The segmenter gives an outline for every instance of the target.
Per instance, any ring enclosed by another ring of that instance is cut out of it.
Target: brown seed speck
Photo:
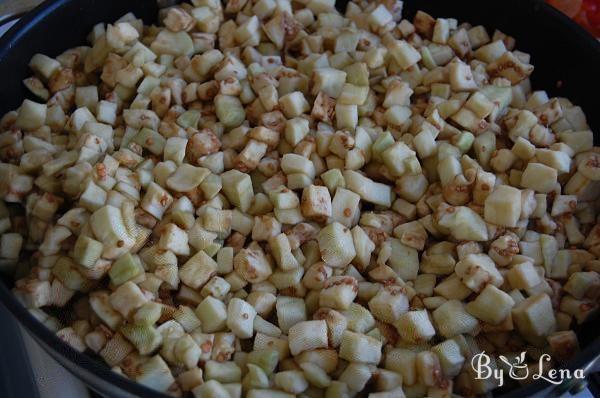
[[[202,343],[201,348],[202,352],[207,353],[211,351],[212,349],[212,343],[209,341],[205,341],[207,342]]]
[[[166,206],[166,205],[168,202],[168,196],[165,194],[164,193],[160,200],[161,207],[162,206]]]
[[[584,303],[583,303],[579,306],[581,311],[586,312],[587,312],[594,308],[594,305],[591,303],[586,303],[588,302]]]

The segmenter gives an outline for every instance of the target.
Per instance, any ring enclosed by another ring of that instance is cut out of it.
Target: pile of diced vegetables
[[[507,366],[493,356],[515,357],[525,350],[532,370],[543,352],[552,354],[554,368],[578,350],[574,326],[588,320],[598,307],[600,287],[600,153],[581,109],[564,98],[552,98],[544,91],[532,91],[530,55],[515,49],[515,39],[497,30],[490,36],[484,27],[419,13],[412,20],[402,19],[402,1],[351,1],[344,16],[334,9],[334,0],[196,0],[160,11],[161,26],[146,26],[131,13],[111,24],[96,24],[85,46],[70,49],[54,58],[37,53],[29,62],[34,75],[23,82],[38,99],[25,101],[0,121],[0,269],[16,275],[14,293],[33,314],[76,350],[96,353],[116,372],[169,395],[202,398],[368,397],[388,398],[485,394],[496,387],[494,379],[477,380],[470,364],[475,352],[493,353],[491,366]]]

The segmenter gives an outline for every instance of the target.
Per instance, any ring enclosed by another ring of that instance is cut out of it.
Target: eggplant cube
[[[457,300],[448,300],[433,311],[432,316],[437,329],[441,335],[447,338],[451,338],[460,334],[465,334],[472,333],[478,325],[478,320],[467,312],[463,303]]]
[[[254,328],[254,320],[257,314],[256,310],[247,302],[238,298],[234,298],[229,301],[227,311],[227,325],[232,332],[240,339],[244,339],[252,337]]]
[[[396,63],[404,70],[416,64],[422,58],[420,53],[411,45],[407,42],[403,40],[392,40],[387,47],[390,54]]]
[[[45,122],[47,113],[47,105],[36,103],[27,99],[25,99],[18,111],[17,117],[15,123],[15,127],[21,129],[29,131],[35,130],[43,126]]]
[[[407,312],[409,308],[409,304],[405,289],[399,286],[389,285],[379,289],[379,291],[368,303],[369,308],[374,317],[379,320],[386,323],[392,323],[399,319],[402,315]]]
[[[294,92],[290,93],[283,96],[279,99],[279,105],[284,115],[288,118],[293,118],[297,117],[311,109],[303,94],[299,91]]]
[[[254,197],[254,193],[250,176],[237,170],[229,170],[221,175],[223,190],[229,201],[243,212],[247,212],[251,205]]]
[[[408,172],[410,167],[409,162],[416,158],[416,153],[409,148],[404,142],[397,142],[391,146],[382,153],[383,161],[388,170],[395,176],[401,176]]]
[[[469,313],[479,319],[487,323],[494,325],[498,325],[509,315],[511,310],[515,303],[511,296],[499,289],[493,285],[489,284],[480,292],[476,299],[466,304],[466,308]]]
[[[351,362],[357,362],[371,364],[375,365],[379,363],[382,355],[381,351],[382,347],[382,342],[372,337],[363,334],[351,332],[347,330],[343,333],[339,353],[340,358],[344,359]]]
[[[476,82],[473,76],[472,71],[470,66],[462,62],[458,61],[450,64],[449,69],[449,78],[453,91],[475,91],[478,87]]]
[[[278,324],[283,333],[289,333],[290,329],[299,323],[306,321],[307,317],[306,310],[306,305],[303,299],[294,297],[282,296],[278,296],[276,303],[276,312]]]
[[[453,378],[459,374],[465,359],[462,353],[461,347],[459,345],[455,340],[450,339],[436,345],[431,348],[432,352],[438,356],[442,370],[446,377]]]
[[[331,205],[332,209],[332,213],[331,215],[332,219],[350,228],[355,224],[357,219],[358,219],[357,214],[359,211],[360,195],[348,190],[341,186],[335,188],[335,194]],[[332,169],[337,172],[334,177],[339,178],[343,183],[343,177],[341,173],[338,169]]]
[[[590,271],[588,272],[575,272],[570,275],[568,280],[562,289],[577,299],[582,299],[590,294],[591,297],[597,297],[598,295],[597,291],[600,286],[600,275],[594,271]]]
[[[540,276],[537,272],[533,264],[529,260],[521,263],[516,264],[511,267],[506,274],[509,284],[515,289],[530,289],[540,284],[541,282]]]
[[[418,310],[416,311],[409,311],[401,314],[394,324],[398,332],[404,341],[413,344],[418,344],[428,342],[435,334],[435,330],[431,322],[427,310]]]
[[[508,227],[516,227],[518,221],[521,213],[521,193],[518,189],[505,185],[500,185],[486,198],[484,208],[484,215],[485,221],[496,225]]]
[[[148,299],[137,285],[130,281],[120,286],[111,294],[109,299],[111,306],[126,318],[148,301]]]
[[[16,233],[4,233],[0,238],[0,257],[7,259],[18,259],[24,240],[20,234]]]
[[[546,293],[541,293],[527,298],[514,306],[512,313],[513,320],[517,330],[527,337],[532,337],[547,336],[555,330],[556,326],[556,320],[550,297]]]
[[[295,146],[309,133],[310,129],[308,120],[303,118],[298,117],[289,120],[286,122],[285,131],[285,139],[290,145]]]
[[[282,233],[274,237],[269,240],[269,245],[271,249],[271,253],[280,268],[285,271],[293,270],[299,267],[298,260],[294,256],[292,252],[288,237],[286,234]]]
[[[332,276],[326,280],[324,286],[319,295],[319,305],[322,307],[326,307],[338,310],[347,310],[351,305],[358,293],[358,282],[354,277],[348,276]]]
[[[211,279],[217,272],[217,263],[207,254],[203,251],[199,251],[184,264],[179,270],[179,275],[183,283],[194,289],[199,289]]]
[[[536,163],[532,162],[527,165],[521,178],[521,185],[526,188],[530,188],[539,193],[549,193],[556,187],[558,173],[556,169],[545,165],[541,163]]]
[[[468,254],[456,264],[455,271],[465,285],[475,292],[479,292],[489,283],[498,286],[502,285],[504,279],[497,269],[495,264],[490,257],[484,254]]]
[[[320,92],[322,92],[328,96],[335,99],[339,97],[342,92],[344,84],[346,81],[346,72],[330,68],[321,68],[314,71],[313,78],[313,94],[316,95]]]
[[[173,197],[164,189],[159,185],[153,182],[148,186],[148,187],[144,196],[141,202],[141,207],[146,211],[151,214],[156,218],[161,219],[163,215],[168,208],[173,202]]]
[[[213,333],[221,331],[226,327],[227,317],[227,307],[223,302],[211,296],[207,296],[196,308],[195,312],[202,325],[202,331],[206,333]]]
[[[167,391],[175,381],[175,380],[168,365],[163,360],[160,355],[155,355],[149,359],[140,366],[139,373],[136,373],[135,381],[152,389],[163,392]]]
[[[326,322],[323,320],[314,320],[312,321],[303,321],[296,324],[291,327],[288,332],[289,338],[290,351],[292,355],[297,355],[302,352],[312,350],[328,347],[328,330]]]
[[[100,258],[103,250],[103,244],[100,242],[87,236],[80,235],[77,240],[74,247],[73,252],[73,258],[81,265],[85,267],[89,268],[93,267],[94,263]]]
[[[328,265],[332,267],[343,267],[349,264],[354,258],[356,253],[351,232],[347,227],[337,222],[333,222],[322,229],[319,233],[317,239],[319,246],[322,260]]]
[[[233,260],[233,265],[236,272],[245,280],[251,283],[258,283],[264,281],[269,278],[273,272],[271,267],[264,253],[260,247],[255,248],[249,247],[241,250],[235,256]]]
[[[301,207],[302,213],[305,217],[319,220],[326,219],[332,215],[332,207],[331,198],[327,187],[321,186],[311,185],[308,187],[304,188],[301,201]]]
[[[160,239],[158,245],[162,250],[169,250],[178,255],[186,256],[190,254],[190,249],[188,243],[188,236],[187,232],[183,230],[173,223],[168,223],[162,231]]]

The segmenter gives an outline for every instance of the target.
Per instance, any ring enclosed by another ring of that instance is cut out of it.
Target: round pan
[[[579,26],[541,0],[508,0],[486,1],[464,0],[404,0],[405,17],[412,17],[419,8],[436,17],[451,17],[463,22],[485,25],[488,29],[497,28],[517,39],[517,48],[532,55],[532,63],[537,67],[532,78],[533,88],[547,90],[551,96],[564,96],[583,108],[591,127],[596,130],[595,143],[600,140],[600,114],[595,113],[600,91],[600,44]],[[32,55],[38,52],[55,56],[69,48],[81,45],[94,25],[99,22],[110,22],[130,11],[148,23],[156,21],[156,2],[152,0],[49,0],[22,19],[0,39],[0,115],[18,107],[24,97],[32,97],[20,82],[31,74],[27,66]],[[103,363],[71,348],[35,319],[15,298],[10,291],[13,279],[4,275],[0,285],[0,301],[40,344],[60,363],[99,393],[111,397],[139,397],[162,398],[167,396],[140,385],[113,372]],[[586,324],[578,333],[583,350],[566,366],[571,370],[585,367],[600,355],[600,338],[596,337],[600,322],[596,320]],[[540,380],[527,386],[498,393],[503,397],[516,397],[531,396],[549,388],[549,383]],[[338,1],[337,7],[342,10],[348,1]]]

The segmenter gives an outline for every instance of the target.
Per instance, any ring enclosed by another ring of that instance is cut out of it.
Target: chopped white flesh
[[[531,85],[531,55],[516,49],[516,38],[451,18],[437,18],[419,10],[411,20],[403,18],[403,1],[351,1],[343,14],[336,10],[334,0],[189,0],[160,10],[156,25],[149,26],[130,12],[114,22],[95,24],[86,45],[70,49],[53,58],[35,53],[29,64],[33,75],[22,82],[37,100],[25,100],[0,121],[0,273],[18,276],[13,292],[34,316],[74,349],[95,351],[114,371],[158,391],[172,396],[262,398],[367,396],[375,398],[493,394],[494,382],[477,378],[467,362],[482,350],[489,354],[491,370],[531,345],[564,361],[579,347],[573,328],[597,316],[600,281],[600,229],[597,204],[600,193],[600,153],[581,107]],[[44,312],[52,306],[66,312],[60,321]],[[529,354],[521,366],[533,369],[537,356]]]

